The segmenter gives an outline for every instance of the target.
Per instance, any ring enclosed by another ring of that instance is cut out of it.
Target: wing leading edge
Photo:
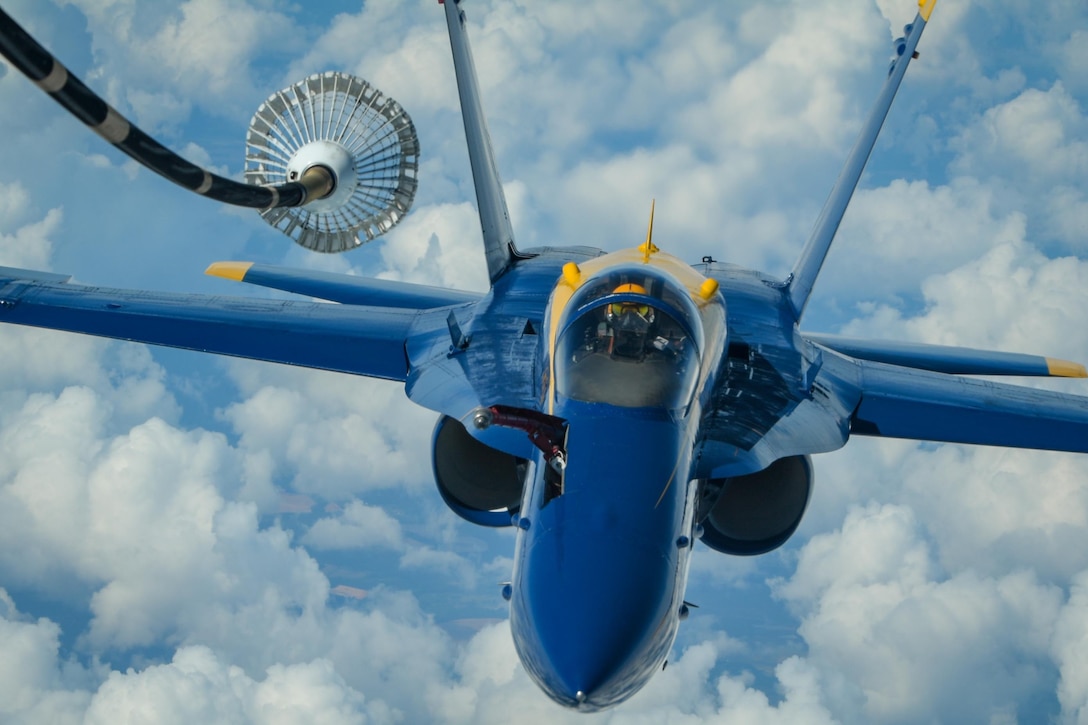
[[[476,293],[397,281],[310,270],[289,268],[245,262],[215,262],[206,269],[205,274],[349,305],[429,309],[479,301],[482,295]]]
[[[806,338],[822,346],[853,358],[930,371],[958,375],[996,375],[1088,378],[1088,372],[1083,365],[1074,362],[1036,355],[980,350],[969,348],[918,343],[859,339],[833,335],[804,333]]]
[[[408,363],[405,350],[409,332],[421,311],[410,309],[366,307],[308,302],[262,300],[236,297],[162,293],[84,286],[64,282],[64,276],[0,267],[0,322],[54,329],[400,381],[407,379]]]
[[[1088,397],[1065,395],[1061,393],[942,374],[865,361],[857,361],[861,396],[851,419],[851,434],[920,440],[1088,453]]]

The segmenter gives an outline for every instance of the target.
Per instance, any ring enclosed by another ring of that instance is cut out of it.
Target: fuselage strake
[[[715,285],[675,258],[646,247],[611,254],[566,268],[551,297],[541,342],[544,369],[549,370],[543,407],[566,424],[561,465],[542,451],[536,458],[522,502],[511,596],[511,628],[519,657],[534,680],[557,702],[589,712],[615,705],[637,692],[664,663],[677,631],[693,538],[696,485],[691,479],[692,453],[702,404],[725,340],[724,303]]]

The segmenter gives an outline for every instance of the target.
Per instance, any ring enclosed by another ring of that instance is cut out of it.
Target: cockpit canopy
[[[556,390],[561,396],[585,402],[604,403],[625,407],[683,408],[690,402],[698,379],[703,338],[699,314],[688,292],[669,275],[648,265],[635,265],[629,267],[613,268],[585,282],[573,294],[564,311],[554,357]]]

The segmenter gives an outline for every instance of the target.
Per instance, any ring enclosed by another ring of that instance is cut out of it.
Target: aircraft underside
[[[298,295],[296,301],[114,289],[71,284],[65,275],[0,267],[0,321],[268,361],[402,382],[409,400],[439,414],[430,452],[438,491],[452,512],[475,525],[518,527],[514,567],[507,589],[513,639],[523,666],[549,698],[580,711],[604,710],[634,695],[663,667],[688,606],[683,596],[695,540],[727,555],[758,555],[781,547],[798,528],[814,490],[813,454],[836,450],[858,435],[1088,452],[1088,398],[974,379],[978,375],[1086,376],[1080,365],[1038,356],[805,333],[800,323],[815,281],[935,2],[924,0],[899,40],[880,95],[793,271],[785,280],[710,260],[691,266],[654,244],[652,205],[645,243],[615,252],[585,246],[518,250],[482,108],[461,2],[444,3],[491,289],[486,294],[242,262],[218,262],[207,273]],[[351,250],[387,231],[409,212],[417,182],[419,147],[408,112],[361,79],[334,72],[315,75],[269,98],[254,118],[247,141],[246,184],[214,175],[175,155],[121,116],[0,10],[0,49],[13,65],[116,148],[175,183],[218,201],[260,209],[265,219],[307,249],[329,253]]]

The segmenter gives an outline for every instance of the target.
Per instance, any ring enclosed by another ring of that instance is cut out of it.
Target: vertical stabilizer
[[[512,227],[481,103],[478,83],[465,26],[465,17],[460,8],[460,2],[450,0],[444,3],[461,109],[482,230],[489,276],[492,283],[502,275],[519,255],[515,246]]]
[[[860,133],[820,214],[810,237],[800,257],[787,280],[789,297],[796,319],[801,318],[814,284],[851,198],[873,148],[887,114],[903,78],[936,0],[919,0],[919,11],[913,23],[905,28],[905,37],[897,39],[894,44],[895,54],[888,77],[868,118]]]

